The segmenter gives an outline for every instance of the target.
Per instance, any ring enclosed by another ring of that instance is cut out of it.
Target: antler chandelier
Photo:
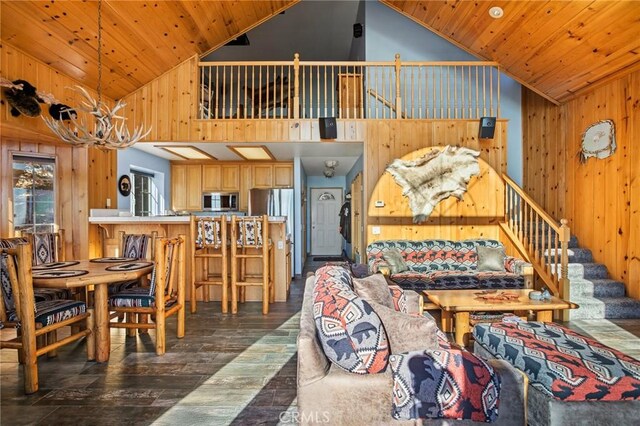
[[[125,117],[116,114],[126,106],[125,101],[119,100],[114,107],[110,108],[102,102],[102,16],[101,11],[102,1],[98,0],[98,70],[97,101],[84,88],[77,86],[72,89],[80,93],[83,99],[79,107],[66,109],[62,112],[68,112],[68,120],[58,120],[42,116],[43,120],[52,131],[65,142],[73,145],[82,146],[90,145],[105,149],[120,149],[129,147],[150,134],[151,128],[145,130],[142,124],[131,133],[127,127]],[[88,123],[85,118],[79,119],[74,109],[85,112],[93,117],[93,123]]]

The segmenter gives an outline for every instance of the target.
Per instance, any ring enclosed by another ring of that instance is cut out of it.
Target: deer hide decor
[[[467,189],[467,185],[471,177],[480,173],[480,169],[477,157],[481,154],[477,151],[461,147],[446,146],[443,150],[433,149],[422,157],[416,160],[395,160],[385,169],[392,175],[396,182],[403,190],[402,195],[408,197],[414,223],[422,223],[428,218],[437,204],[448,197],[453,196],[461,200]]]

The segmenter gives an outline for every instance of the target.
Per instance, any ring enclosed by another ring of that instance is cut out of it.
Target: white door
[[[342,252],[342,237],[339,231],[339,214],[342,203],[342,188],[311,188],[311,253],[314,255],[340,255]]]

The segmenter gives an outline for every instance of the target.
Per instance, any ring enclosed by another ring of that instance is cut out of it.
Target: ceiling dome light
[[[504,14],[504,12],[502,8],[498,6],[494,6],[489,9],[489,14],[492,18],[497,19],[502,18]]]

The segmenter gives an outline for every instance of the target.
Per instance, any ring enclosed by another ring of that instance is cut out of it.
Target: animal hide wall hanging
[[[595,157],[601,159],[611,156],[616,151],[615,131],[615,127],[612,120],[602,120],[588,126],[583,135],[582,139],[581,150],[579,154],[581,163],[585,163],[589,157]]]
[[[403,190],[402,195],[408,197],[414,223],[421,223],[428,219],[437,204],[448,197],[453,196],[461,200],[467,189],[467,185],[472,176],[478,175],[480,171],[478,160],[480,153],[469,148],[446,146],[443,150],[433,149],[422,157],[414,161],[409,160],[405,161],[399,159],[395,160],[385,169],[392,175],[396,182]]]

